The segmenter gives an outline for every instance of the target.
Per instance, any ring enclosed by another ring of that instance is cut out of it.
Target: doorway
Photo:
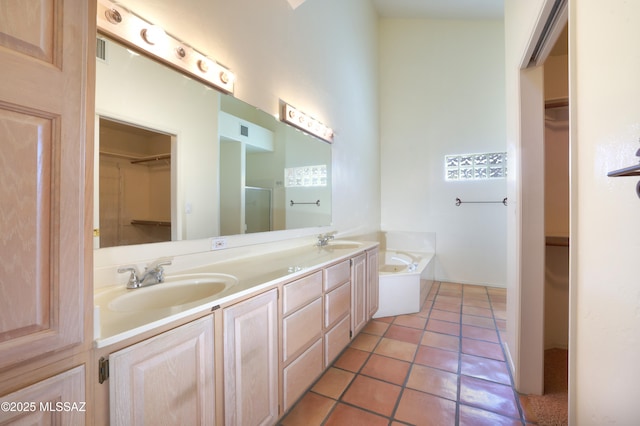
[[[99,117],[99,197],[98,216],[100,242],[99,248],[167,241],[171,241],[171,152],[172,136],[126,123]]]

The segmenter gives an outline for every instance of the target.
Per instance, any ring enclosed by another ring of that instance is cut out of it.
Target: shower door
[[[271,188],[245,187],[245,225],[246,233],[266,232],[272,230],[272,216],[271,212],[272,194]]]

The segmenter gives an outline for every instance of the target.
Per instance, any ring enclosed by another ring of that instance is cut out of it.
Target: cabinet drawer
[[[311,275],[300,279],[291,283],[284,285],[283,290],[283,315],[287,315],[289,313],[294,311],[300,307],[320,296],[322,292],[322,271],[319,271]]]
[[[348,315],[335,325],[330,331],[325,334],[324,348],[325,352],[325,368],[331,364],[334,360],[350,342],[350,316]]]
[[[283,319],[283,361],[287,362],[289,358],[296,354],[311,342],[321,337],[322,325],[322,298],[318,299],[301,309]]]
[[[345,315],[349,313],[351,304],[351,284],[348,282],[331,291],[325,295],[325,306],[324,327],[327,328],[331,327],[334,323]]]
[[[288,410],[311,384],[316,380],[323,371],[322,355],[322,339],[321,338],[287,367],[283,370],[283,383],[284,411]]]
[[[351,267],[350,266],[350,262],[351,261],[347,260],[343,262],[325,269],[325,279],[324,288],[326,292],[350,280]]]

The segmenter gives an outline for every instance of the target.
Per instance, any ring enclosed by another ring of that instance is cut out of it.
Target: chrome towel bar
[[[503,200],[499,201],[463,201],[459,198],[455,198],[455,206],[459,206],[464,203],[478,203],[482,204],[489,203],[501,203],[505,206],[507,206],[507,198],[506,196]]]
[[[318,206],[319,208],[320,204],[320,200],[318,200],[315,202],[294,202],[292,199],[290,202],[290,206],[293,206],[297,204],[314,204]]]

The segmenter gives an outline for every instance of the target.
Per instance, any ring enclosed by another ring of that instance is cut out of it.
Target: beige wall
[[[571,186],[570,263],[569,399],[570,425],[635,424],[638,419],[637,402],[640,396],[637,380],[640,375],[637,359],[640,352],[640,315],[640,293],[637,269],[640,203],[635,193],[636,178],[608,178],[606,172],[637,163],[638,135],[640,108],[636,95],[640,89],[637,73],[640,68],[640,56],[629,53],[635,51],[640,29],[630,17],[640,15],[640,3],[621,0],[602,2],[585,2],[569,0],[569,77],[571,114],[570,147]],[[524,204],[538,196],[529,173],[536,166],[538,153],[528,151],[534,138],[524,132],[540,124],[542,119],[532,105],[541,100],[544,90],[540,70],[521,71],[523,54],[545,1],[522,2],[515,0],[506,0],[505,19],[507,47],[507,113],[508,145],[514,152],[522,170],[517,179],[510,184],[510,193],[518,197],[510,224],[509,277],[508,322],[512,325],[507,337],[507,347],[515,368],[516,384],[522,392],[535,381],[539,340],[541,302],[540,295],[532,289],[538,278],[536,269],[526,269],[522,246],[531,228],[543,229],[536,216],[531,219],[521,210]]]
[[[606,172],[639,163],[635,153],[639,147],[640,107],[637,96],[640,91],[640,57],[637,53],[640,28],[632,17],[640,16],[640,3],[621,0],[610,0],[605,3],[570,0],[570,87],[572,111],[571,122],[571,209],[571,272],[570,393],[573,425],[638,424],[640,338],[640,282],[637,265],[640,246],[640,201],[635,193],[638,178],[609,178]]]

